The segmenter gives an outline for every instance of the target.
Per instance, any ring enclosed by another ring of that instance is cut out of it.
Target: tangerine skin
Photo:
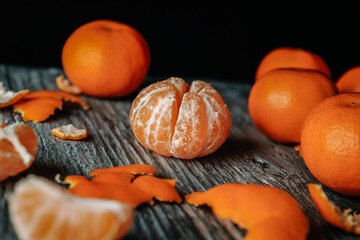
[[[83,93],[98,97],[116,97],[128,95],[139,87],[146,75],[150,64],[150,55],[148,46],[145,40],[140,33],[130,26],[122,23],[108,20],[97,20],[85,24],[76,29],[67,40],[63,48],[62,55],[62,62],[65,73],[70,81],[81,89]]]
[[[336,85],[339,91],[339,92],[343,93],[356,92],[360,92],[360,66],[356,66],[348,70],[342,75],[341,75],[339,79],[337,80]]]
[[[271,139],[279,142],[290,143],[300,143],[302,125],[309,111],[317,104],[324,99],[337,93],[337,90],[333,82],[323,74],[317,71],[298,69],[276,69],[267,73],[254,84],[250,92],[248,106],[250,115],[256,127]]]
[[[319,71],[323,73],[329,77],[331,77],[330,71],[327,65],[323,59],[319,56],[309,51],[297,48],[285,47],[282,47],[275,49],[268,53],[261,61],[257,69],[255,77],[256,81],[266,73],[272,70],[279,68],[293,68],[302,69],[315,70]]]
[[[306,164],[312,174],[323,184],[333,190],[348,196],[360,197],[360,101],[360,93],[343,93],[324,100],[311,110],[303,126],[301,137],[301,152]]]

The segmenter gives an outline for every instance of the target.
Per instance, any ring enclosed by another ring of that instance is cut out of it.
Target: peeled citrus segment
[[[19,91],[18,92],[10,91],[6,91],[4,87],[2,82],[0,82],[0,108],[8,107],[8,106],[12,105],[17,102],[30,92],[28,89]]]
[[[196,206],[205,204],[211,207],[214,213],[218,216],[225,219],[229,219],[241,227],[245,228],[249,231],[244,239],[300,239],[305,239],[309,229],[309,224],[307,219],[302,210],[294,199],[287,193],[281,189],[268,186],[261,186],[253,184],[247,184],[229,183],[214,187],[208,191],[202,192],[196,192],[185,196],[187,202]]]
[[[36,99],[24,100],[23,100],[15,104],[14,105],[14,112],[19,112],[22,116],[24,121],[40,122],[44,121],[54,114],[56,109],[62,109],[63,102],[60,100],[52,98],[34,98]]]
[[[7,124],[5,122],[1,121],[0,122],[0,128],[3,128],[7,126]]]
[[[65,79],[63,75],[61,75],[56,78],[56,84],[57,86],[60,90],[68,93],[77,95],[81,93],[82,92],[80,88],[72,84],[71,83],[68,79]]]
[[[17,174],[29,168],[33,161],[35,157],[38,150],[38,142],[36,134],[32,128],[22,123],[18,123],[16,124],[12,124],[0,129],[0,181]]]
[[[107,168],[99,169],[95,169],[90,172],[90,176],[94,176],[99,174],[114,173],[120,173],[125,172],[130,173],[134,175],[150,175],[155,176],[156,174],[156,170],[154,166],[146,164],[133,164],[131,165],[123,166]]]
[[[87,137],[88,136],[88,132],[84,129],[79,129],[70,124],[55,128],[50,131],[56,136],[62,139],[79,140]]]
[[[332,203],[327,197],[322,188],[321,184],[308,184],[308,187],[311,197],[315,204],[318,210],[324,219],[324,220],[333,225],[346,231],[358,234],[360,234],[360,214],[350,213],[354,210],[348,209],[343,211],[337,206]]]
[[[207,121],[208,123],[208,117],[206,113],[206,108],[205,104],[201,98],[197,94],[190,92],[184,94],[183,99],[181,106],[179,110],[178,118],[175,127],[175,131],[172,140],[172,144],[170,150],[172,156],[185,159],[192,159],[200,154],[207,138],[208,128]]]
[[[96,199],[85,199],[72,194],[53,183],[41,178],[30,175],[16,184],[13,193],[8,196],[9,209],[10,215],[15,231],[20,239],[34,239],[38,240],[47,239],[57,240],[58,239],[118,239],[125,235],[132,223],[134,215],[134,211],[132,207],[118,202]]]
[[[68,93],[58,91],[46,90],[42,90],[38,91],[35,91],[30,93],[26,95],[23,99],[26,99],[51,98],[59,100],[64,100],[62,101],[76,103],[80,104],[83,109],[86,110],[90,109],[90,107],[85,101],[78,97]]]
[[[182,201],[181,197],[179,195],[175,189],[176,179],[161,179],[156,177],[150,176],[139,176],[132,182],[132,186],[151,196],[157,200],[160,201],[181,203]]]

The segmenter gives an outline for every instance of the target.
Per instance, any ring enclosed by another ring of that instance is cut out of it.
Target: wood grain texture
[[[55,174],[60,173],[62,177],[73,174],[87,175],[92,169],[140,163],[153,164],[161,178],[177,178],[177,190],[182,197],[195,191],[203,191],[220,184],[232,182],[270,185],[284,189],[296,199],[309,219],[311,226],[311,230],[308,239],[358,239],[359,237],[335,228],[323,221],[311,200],[307,188],[307,182],[318,182],[307,169],[302,159],[293,148],[293,145],[279,144],[270,140],[257,130],[248,114],[247,100],[251,85],[218,80],[200,79],[211,83],[222,95],[232,114],[233,125],[228,139],[219,150],[208,156],[193,160],[181,160],[170,157],[163,157],[145,149],[138,143],[131,131],[128,115],[132,101],[136,95],[135,93],[125,98],[111,99],[103,99],[81,96],[93,107],[87,112],[76,106],[66,107],[43,123],[26,123],[34,128],[39,138],[39,151],[33,165],[26,171],[15,177],[10,178],[0,183],[0,239],[17,239],[10,222],[4,193],[12,190],[14,183],[29,173],[39,175],[54,181]],[[133,226],[124,239],[242,239],[246,232],[228,220],[217,218],[208,207],[195,207],[184,202],[181,204],[157,203],[153,206],[144,205],[136,209],[136,216]],[[27,88],[31,91],[45,89],[56,90],[55,79],[63,71],[54,68],[46,69],[15,66],[0,65],[0,79],[8,89],[19,90]],[[86,139],[81,141],[61,140],[50,133],[50,129],[70,123],[77,127],[87,129],[90,136]],[[324,188],[328,196],[342,208],[360,209],[360,199],[346,197]],[[0,109],[0,120],[9,124],[23,121],[19,113],[13,113],[11,108]],[[153,82],[163,80],[159,78],[148,78],[142,87]],[[184,79],[189,82],[196,79]]]

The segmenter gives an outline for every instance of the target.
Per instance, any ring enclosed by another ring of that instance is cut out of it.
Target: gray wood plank
[[[43,123],[26,123],[34,128],[38,135],[40,144],[36,160],[28,170],[16,176],[0,182],[0,239],[17,239],[9,220],[7,204],[4,198],[5,191],[10,191],[18,180],[30,173],[36,174],[52,180],[58,172],[63,176],[73,174],[87,175],[92,169],[126,165],[136,163],[153,164],[161,178],[177,178],[177,189],[182,197],[191,192],[206,190],[217,185],[230,182],[249,183],[279,187],[290,193],[299,203],[311,223],[311,230],[308,239],[359,239],[357,235],[350,234],[329,225],[320,216],[310,198],[306,184],[317,181],[307,169],[303,161],[290,144],[281,144],[271,141],[255,128],[248,113],[247,100],[251,85],[224,81],[217,79],[199,79],[211,83],[222,95],[232,114],[233,124],[229,138],[217,152],[202,158],[191,160],[182,160],[160,156],[142,147],[133,136],[129,123],[128,114],[136,93],[124,98],[112,99],[103,99],[81,96],[93,107],[87,112],[78,107],[66,107]],[[224,220],[215,216],[208,207],[194,207],[184,202],[181,204],[157,203],[153,206],[144,205],[136,209],[136,216],[133,226],[124,239],[242,239],[246,232],[228,220]],[[63,71],[55,68],[48,69],[18,66],[0,65],[0,81],[4,82],[5,87],[15,90],[27,88],[33,91],[44,89],[56,90],[55,79]],[[89,131],[90,135],[85,141],[65,141],[57,138],[50,133],[50,129],[69,123],[85,128]],[[329,197],[343,208],[360,209],[360,199],[346,197],[324,188]],[[10,124],[22,121],[21,115],[13,113],[11,108],[0,109],[0,120]],[[143,86],[165,78],[149,77]],[[184,78],[190,83],[196,78]]]

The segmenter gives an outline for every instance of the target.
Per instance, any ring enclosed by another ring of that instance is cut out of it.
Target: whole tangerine
[[[309,51],[298,48],[286,47],[280,47],[269,52],[261,61],[257,69],[255,79],[256,81],[262,76],[266,73],[274,69],[281,68],[292,68],[303,69],[316,70],[321,72],[330,77],[331,77],[330,70],[325,62],[320,56]]]
[[[192,159],[196,157],[201,157],[213,153],[222,145],[229,135],[232,122],[230,113],[220,94],[209,84],[202,81],[193,81],[190,88],[186,82],[180,78],[173,77],[166,80],[152,84],[142,90],[134,100],[130,110],[130,124],[134,134],[138,141],[146,148],[160,154],[167,156],[172,156],[183,159]]]
[[[150,63],[150,55],[148,46],[145,40],[139,32],[132,27],[123,23],[109,20],[97,20],[85,24],[76,29],[70,36],[63,47],[62,54],[62,64],[65,72],[69,80],[86,94],[99,97],[117,97],[129,94],[138,88],[146,76]]]
[[[337,93],[337,90],[333,82],[326,76],[318,71],[298,69],[276,69],[267,73],[254,84],[250,92],[248,106],[250,115],[257,128],[270,138],[278,142],[299,143],[300,139],[302,126],[309,111],[318,103],[324,99]]]
[[[342,93],[326,99],[313,108],[308,115],[304,123],[301,135],[301,152],[306,164],[312,174],[322,183],[333,190],[349,196],[360,196],[360,97],[360,93]]]
[[[348,92],[360,92],[360,66],[356,66],[348,70],[340,76],[336,83],[337,89],[338,87],[339,92],[343,93]]]

